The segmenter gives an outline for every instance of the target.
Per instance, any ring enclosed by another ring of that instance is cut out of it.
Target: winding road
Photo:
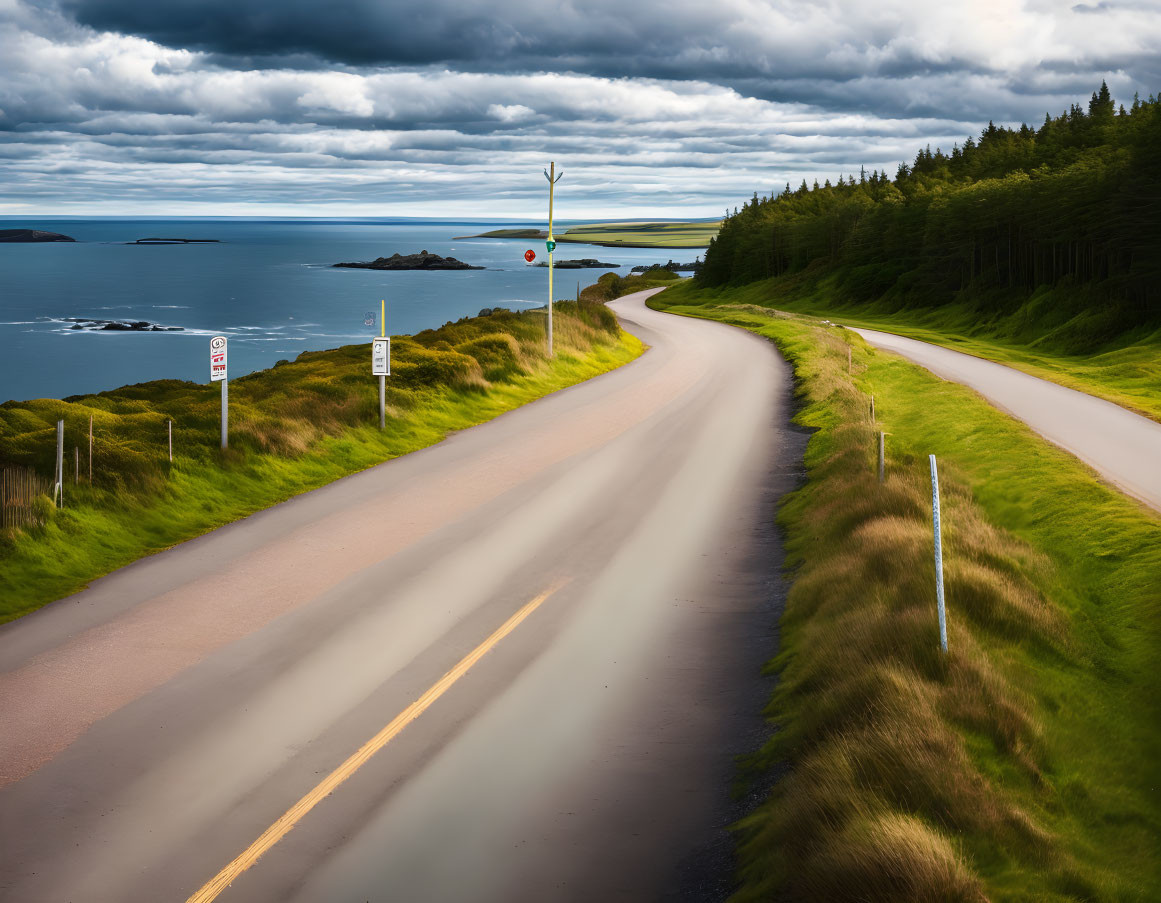
[[[463,901],[715,899],[728,879],[733,757],[760,743],[767,686],[758,671],[771,652],[782,590],[772,507],[800,470],[803,437],[789,429],[790,373],[769,342],[733,327],[650,311],[641,292],[614,303],[626,327],[653,347],[629,365],[122,569],[80,592],[0,629],[0,901],[62,903]]]
[[[918,340],[869,329],[853,328],[855,332],[877,347],[900,354],[942,378],[969,386],[996,406],[1023,421],[1043,437],[1075,455],[1123,491],[1161,511],[1161,424],[1106,401],[994,362]]]

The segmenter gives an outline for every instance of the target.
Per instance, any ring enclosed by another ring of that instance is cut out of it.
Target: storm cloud
[[[724,0],[718,3],[622,2],[473,4],[454,2],[191,0],[0,0],[0,212],[260,212],[474,215],[524,215],[540,209],[539,169],[551,157],[567,170],[575,215],[714,214],[753,192],[870,167],[890,169],[925,144],[948,146],[978,131],[986,121],[1035,121],[1085,98],[1104,78],[1121,100],[1161,82],[1161,6],[1151,2],[1068,4],[995,0],[938,6],[907,0],[875,4]]]

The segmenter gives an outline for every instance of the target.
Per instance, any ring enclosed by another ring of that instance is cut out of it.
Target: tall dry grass
[[[814,327],[811,350],[795,354],[805,422],[820,429],[806,452],[810,483],[790,498],[783,511],[793,580],[781,626],[784,647],[773,663],[780,683],[768,710],[779,730],[752,765],[786,769],[769,799],[740,826],[745,878],[738,900],[913,901],[979,901],[987,899],[976,865],[959,840],[964,834],[985,835],[1034,863],[1060,856],[1050,833],[1008,795],[995,774],[984,773],[967,746],[971,736],[991,745],[1008,767],[1036,782],[1042,769],[1041,730],[1034,701],[1008,681],[989,640],[1032,642],[1063,652],[1069,643],[1066,623],[1028,576],[1044,563],[1038,553],[990,524],[951,467],[941,473],[949,652],[940,652],[935,601],[930,479],[925,458],[890,455],[887,480],[878,483],[874,454],[877,438],[866,394],[847,370],[848,346],[838,332]]]
[[[175,452],[184,459],[206,462],[219,460],[219,386],[171,380],[160,380],[87,396],[0,403],[0,463],[26,467],[45,475],[53,471],[56,420],[65,419],[65,448],[88,448],[89,417],[95,432],[93,487],[111,491],[158,492],[168,475],[167,421],[174,421]],[[295,360],[230,380],[230,447],[226,461],[241,461],[250,451],[293,458],[302,455],[325,438],[338,436],[348,429],[378,421],[377,381],[370,375],[369,343],[300,354]],[[411,336],[396,336],[392,343],[392,373],[387,382],[388,415],[398,416],[412,410],[438,391],[481,391],[548,369],[543,312],[498,312],[486,317],[468,318]],[[556,305],[555,342],[558,355],[585,355],[597,343],[613,341],[620,332],[613,314],[601,305],[568,302]]]

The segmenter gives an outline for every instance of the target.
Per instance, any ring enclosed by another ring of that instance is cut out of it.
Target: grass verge
[[[965,297],[955,303],[930,307],[902,306],[884,299],[862,302],[849,300],[836,275],[819,278],[810,272],[729,289],[736,301],[839,320],[842,324],[878,329],[943,346],[1014,367],[1035,376],[1109,400],[1152,419],[1161,421],[1161,330],[1149,325],[1125,332],[1109,326],[1101,298],[1089,289],[1065,285],[1052,289],[1046,287],[1003,310],[984,302],[987,296]]]
[[[746,289],[708,291],[684,283],[650,299],[651,307],[733,323],[773,339],[795,367],[801,403],[797,421],[816,430],[805,453],[809,482],[786,498],[780,510],[793,582],[781,622],[781,648],[769,666],[780,678],[767,712],[777,731],[747,765],[749,778],[778,777],[766,800],[738,826],[740,884],[735,900],[920,901],[1143,901],[1161,899],[1160,705],[1154,688],[1161,648],[1161,520],[1100,481],[1091,471],[973,393],[815,320],[750,304]],[[950,652],[939,652],[934,601],[928,452],[940,458]],[[880,486],[874,467],[877,429],[887,431],[888,480]],[[870,421],[869,393],[874,391],[878,423]],[[853,374],[847,374],[847,342],[853,347]]]
[[[613,272],[603,274],[597,282],[583,289],[580,294],[580,302],[606,303],[628,294],[653,288],[670,286],[682,280],[682,276],[678,273],[662,269],[658,269],[639,274],[631,274],[623,277]]]
[[[387,430],[378,430],[378,385],[370,374],[369,344],[311,353],[230,382],[230,450],[218,448],[219,387],[178,381],[156,381],[89,396],[0,404],[0,464],[19,464],[47,474],[53,471],[56,420],[65,419],[69,476],[74,446],[86,451],[89,417],[94,419],[93,485],[66,483],[66,508],[56,511],[43,499],[48,521],[40,527],[0,532],[0,623],[85,587],[90,581],[132,561],[349,474],[440,441],[450,432],[478,424],[544,395],[620,366],[642,353],[642,343],[620,330],[612,313],[600,305],[563,302],[554,307],[555,358],[545,356],[543,312],[499,313],[392,340],[392,376],[388,378]],[[174,420],[174,463],[167,462],[167,420]]]

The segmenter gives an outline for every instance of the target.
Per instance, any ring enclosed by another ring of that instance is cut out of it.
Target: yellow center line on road
[[[237,878],[283,837],[320,802],[350,777],[375,754],[425,711],[474,665],[552,595],[568,583],[570,577],[557,581],[522,607],[495,631],[336,769],[302,798],[259,836],[252,844],[188,899],[186,903],[211,903]]]

